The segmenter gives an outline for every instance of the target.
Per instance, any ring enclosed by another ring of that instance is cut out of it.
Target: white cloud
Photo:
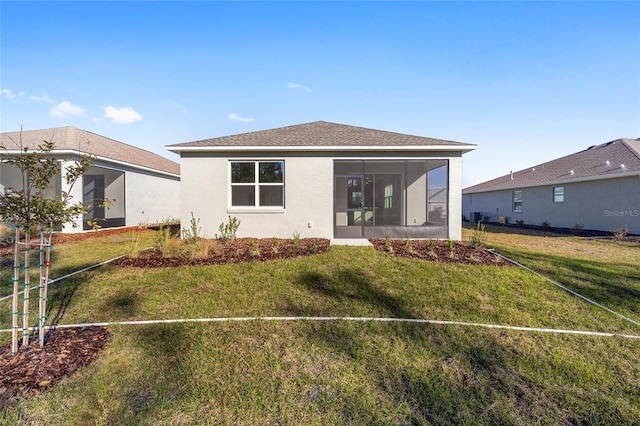
[[[85,109],[75,105],[68,101],[62,101],[51,109],[51,115],[56,117],[63,118],[70,116],[81,116],[85,114]]]
[[[236,115],[238,114],[232,113],[228,115],[228,117],[229,119],[236,122],[250,122],[254,121],[254,118],[246,118]]]
[[[303,91],[309,93],[311,92],[311,89],[305,86],[303,86],[297,83],[288,83],[288,88],[293,91]]]
[[[29,96],[28,99],[33,101],[38,102],[55,103],[55,100],[51,99],[46,93],[42,96]]]
[[[2,89],[1,91],[0,89],[0,93],[8,99],[14,102],[17,98],[25,96],[24,92],[14,93],[9,89]]]
[[[104,117],[111,120],[113,123],[122,124],[128,124],[143,120],[143,116],[132,108],[130,107],[122,107],[118,108],[111,106],[107,106],[109,107],[104,108]]]

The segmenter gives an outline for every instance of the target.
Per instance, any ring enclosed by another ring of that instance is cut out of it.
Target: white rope
[[[50,285],[63,280],[72,276],[76,275],[109,263],[121,258],[126,255],[122,255],[117,257],[116,257],[100,263],[96,264],[90,266],[77,271],[72,272],[61,277],[51,280],[47,283]],[[0,298],[0,302],[8,299],[12,297],[12,295],[8,295]],[[21,290],[18,294],[19,295],[23,293]],[[35,288],[30,289],[34,290]]]
[[[141,325],[187,323],[230,322],[265,321],[281,321],[285,322],[296,321],[326,321],[381,322],[414,323],[423,324],[452,325],[521,331],[546,333],[608,337],[619,337],[633,339],[640,339],[640,335],[634,335],[581,330],[559,329],[528,327],[504,325],[463,322],[459,321],[400,318],[354,317],[229,317],[225,318],[203,318],[181,319],[149,320],[139,320],[72,324],[64,324],[46,327],[47,329],[66,328],[76,328],[98,326],[107,327],[125,325]],[[9,329],[1,329],[0,333],[12,331]],[[33,331],[37,327],[32,327]]]
[[[619,317],[635,325],[640,327],[640,323],[639,323],[600,304],[576,292],[553,280],[523,265],[505,256],[498,253],[492,249],[488,249],[489,251],[502,258],[517,266],[534,274],[548,281],[571,294],[587,302]]]

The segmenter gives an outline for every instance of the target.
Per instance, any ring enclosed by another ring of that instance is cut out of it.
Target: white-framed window
[[[520,190],[515,190],[517,191],[513,191],[513,211],[516,212],[521,212],[522,210],[522,191]]]
[[[241,160],[239,161],[230,161],[231,207],[247,207],[284,208],[284,161],[279,160],[257,161],[249,161]]]
[[[564,202],[564,187],[562,186],[560,187],[554,187],[553,190],[553,202],[556,203],[560,203]]]

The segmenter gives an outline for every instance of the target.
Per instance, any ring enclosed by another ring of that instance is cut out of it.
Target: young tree
[[[71,190],[80,177],[93,165],[91,156],[81,155],[74,163],[63,170],[60,162],[52,154],[56,145],[51,141],[44,141],[34,150],[24,147],[20,136],[19,153],[11,154],[5,146],[0,147],[6,153],[0,154],[0,161],[15,167],[20,171],[20,183],[18,188],[7,187],[0,197],[0,220],[15,226],[15,244],[12,317],[13,336],[12,341],[12,354],[17,352],[18,283],[19,279],[20,260],[19,251],[25,250],[24,271],[23,343],[28,343],[28,323],[29,267],[30,232],[33,228],[40,230],[40,284],[39,329],[40,345],[44,346],[44,326],[46,315],[46,294],[49,272],[49,255],[51,235],[52,231],[68,221],[77,226],[74,219],[85,211],[85,206],[80,202],[71,205]],[[68,189],[60,194],[51,193],[51,189],[55,186],[52,180],[59,175],[65,180]]]

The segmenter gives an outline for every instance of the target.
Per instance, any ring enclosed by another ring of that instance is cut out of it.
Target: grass
[[[549,334],[425,324],[339,322],[273,322],[251,321],[238,323],[166,324],[112,327],[113,339],[99,360],[38,398],[25,398],[14,407],[0,412],[0,423],[157,425],[213,424],[636,424],[640,414],[640,340]],[[113,320],[245,316],[375,316],[436,319],[640,334],[640,329],[570,295],[531,273],[515,268],[436,264],[399,258],[363,247],[333,247],[330,253],[285,261],[217,266],[144,270],[103,267],[69,280],[51,292],[52,320],[64,323]],[[638,320],[637,270],[639,246],[612,242],[501,234],[487,227],[488,244],[559,280],[571,277],[567,271],[578,268],[575,284],[599,289],[601,298]],[[590,274],[596,268],[604,268],[601,274]],[[614,290],[627,286],[626,295]]]

